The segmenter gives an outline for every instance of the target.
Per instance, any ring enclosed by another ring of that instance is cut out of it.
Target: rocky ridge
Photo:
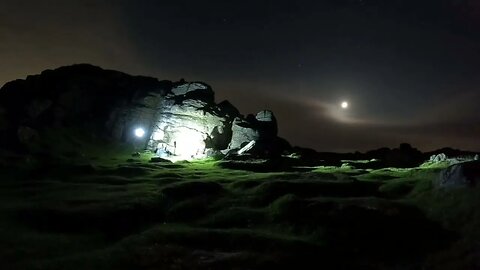
[[[7,83],[0,90],[0,129],[2,133],[0,140],[4,147],[19,147],[41,141],[43,131],[47,129],[76,127],[88,130],[96,136],[106,137],[119,142],[135,143],[163,155],[191,158],[222,154],[232,154],[253,141],[254,145],[248,152],[258,155],[278,154],[287,149],[290,145],[277,137],[277,123],[272,111],[266,110],[259,112],[256,117],[252,115],[245,117],[227,100],[216,104],[212,88],[203,82],[169,81],[160,81],[154,78],[128,75],[117,71],[106,70],[87,64],[80,64],[45,71],[38,75],[29,76],[24,80],[18,80]],[[144,129],[145,135],[141,138],[135,137],[134,130],[138,128]]]

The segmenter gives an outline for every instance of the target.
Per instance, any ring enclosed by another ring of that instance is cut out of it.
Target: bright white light
[[[163,140],[165,135],[163,131],[162,130],[158,130],[154,132],[152,138],[154,140],[158,140],[156,141]]]
[[[341,107],[344,109],[347,109],[349,105],[348,102],[344,101],[341,103]]]
[[[145,132],[144,129],[140,128],[136,128],[138,129],[135,129],[134,134],[135,132],[135,136],[140,138],[144,136]]]
[[[251,141],[237,152],[238,155],[241,155],[253,148],[253,146],[257,143],[255,142],[257,141],[253,140]]]
[[[174,151],[175,155],[183,158],[188,160],[196,158],[201,158],[204,156],[205,144],[203,135],[199,132],[186,128],[181,128],[174,138],[175,143],[175,147]]]

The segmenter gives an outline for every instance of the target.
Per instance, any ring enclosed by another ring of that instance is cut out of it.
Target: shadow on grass
[[[416,263],[421,264],[422,260],[429,254],[445,248],[456,239],[457,235],[442,228],[440,224],[434,222],[427,218],[424,213],[414,206],[398,203],[376,198],[338,199],[334,198],[314,200],[302,199],[290,194],[280,198],[270,205],[270,211],[273,221],[290,226],[295,234],[304,231],[314,232],[319,230],[323,231],[322,237],[328,247],[337,254],[342,254],[356,261],[356,265],[366,264],[375,262],[389,265],[402,264],[411,265]]]
[[[19,209],[15,211],[12,215],[15,219],[32,228],[40,231],[47,232],[76,233],[101,233],[105,235],[106,239],[113,241],[142,230],[154,223],[161,222],[165,219],[166,206],[160,199],[158,203],[145,205],[139,204],[133,204],[128,207],[101,209],[93,207],[89,209],[77,210],[39,208]]]

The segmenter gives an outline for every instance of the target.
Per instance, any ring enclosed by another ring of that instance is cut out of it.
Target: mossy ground
[[[350,167],[317,167],[297,172],[255,172],[222,168],[215,160],[169,163],[150,163],[148,153],[132,159],[128,151],[107,150],[98,152],[84,147],[85,151],[73,151],[67,155],[29,158],[3,153],[0,188],[0,263],[7,269],[310,269],[475,269],[478,259],[479,193],[478,189],[447,191],[434,190],[430,184],[441,168],[436,166],[407,169],[357,169]]]

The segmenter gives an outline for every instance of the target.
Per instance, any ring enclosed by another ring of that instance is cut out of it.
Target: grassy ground
[[[435,191],[429,184],[443,166],[427,166],[411,169],[356,169],[352,167],[318,167],[288,172],[256,172],[228,169],[215,160],[169,163],[150,163],[148,153],[133,159],[129,154],[112,150],[99,153],[88,151],[89,155],[67,151],[57,157],[39,158],[1,154],[6,157],[0,164],[0,261],[6,269],[289,269],[467,269],[478,267],[478,228],[480,219],[478,190]]]

